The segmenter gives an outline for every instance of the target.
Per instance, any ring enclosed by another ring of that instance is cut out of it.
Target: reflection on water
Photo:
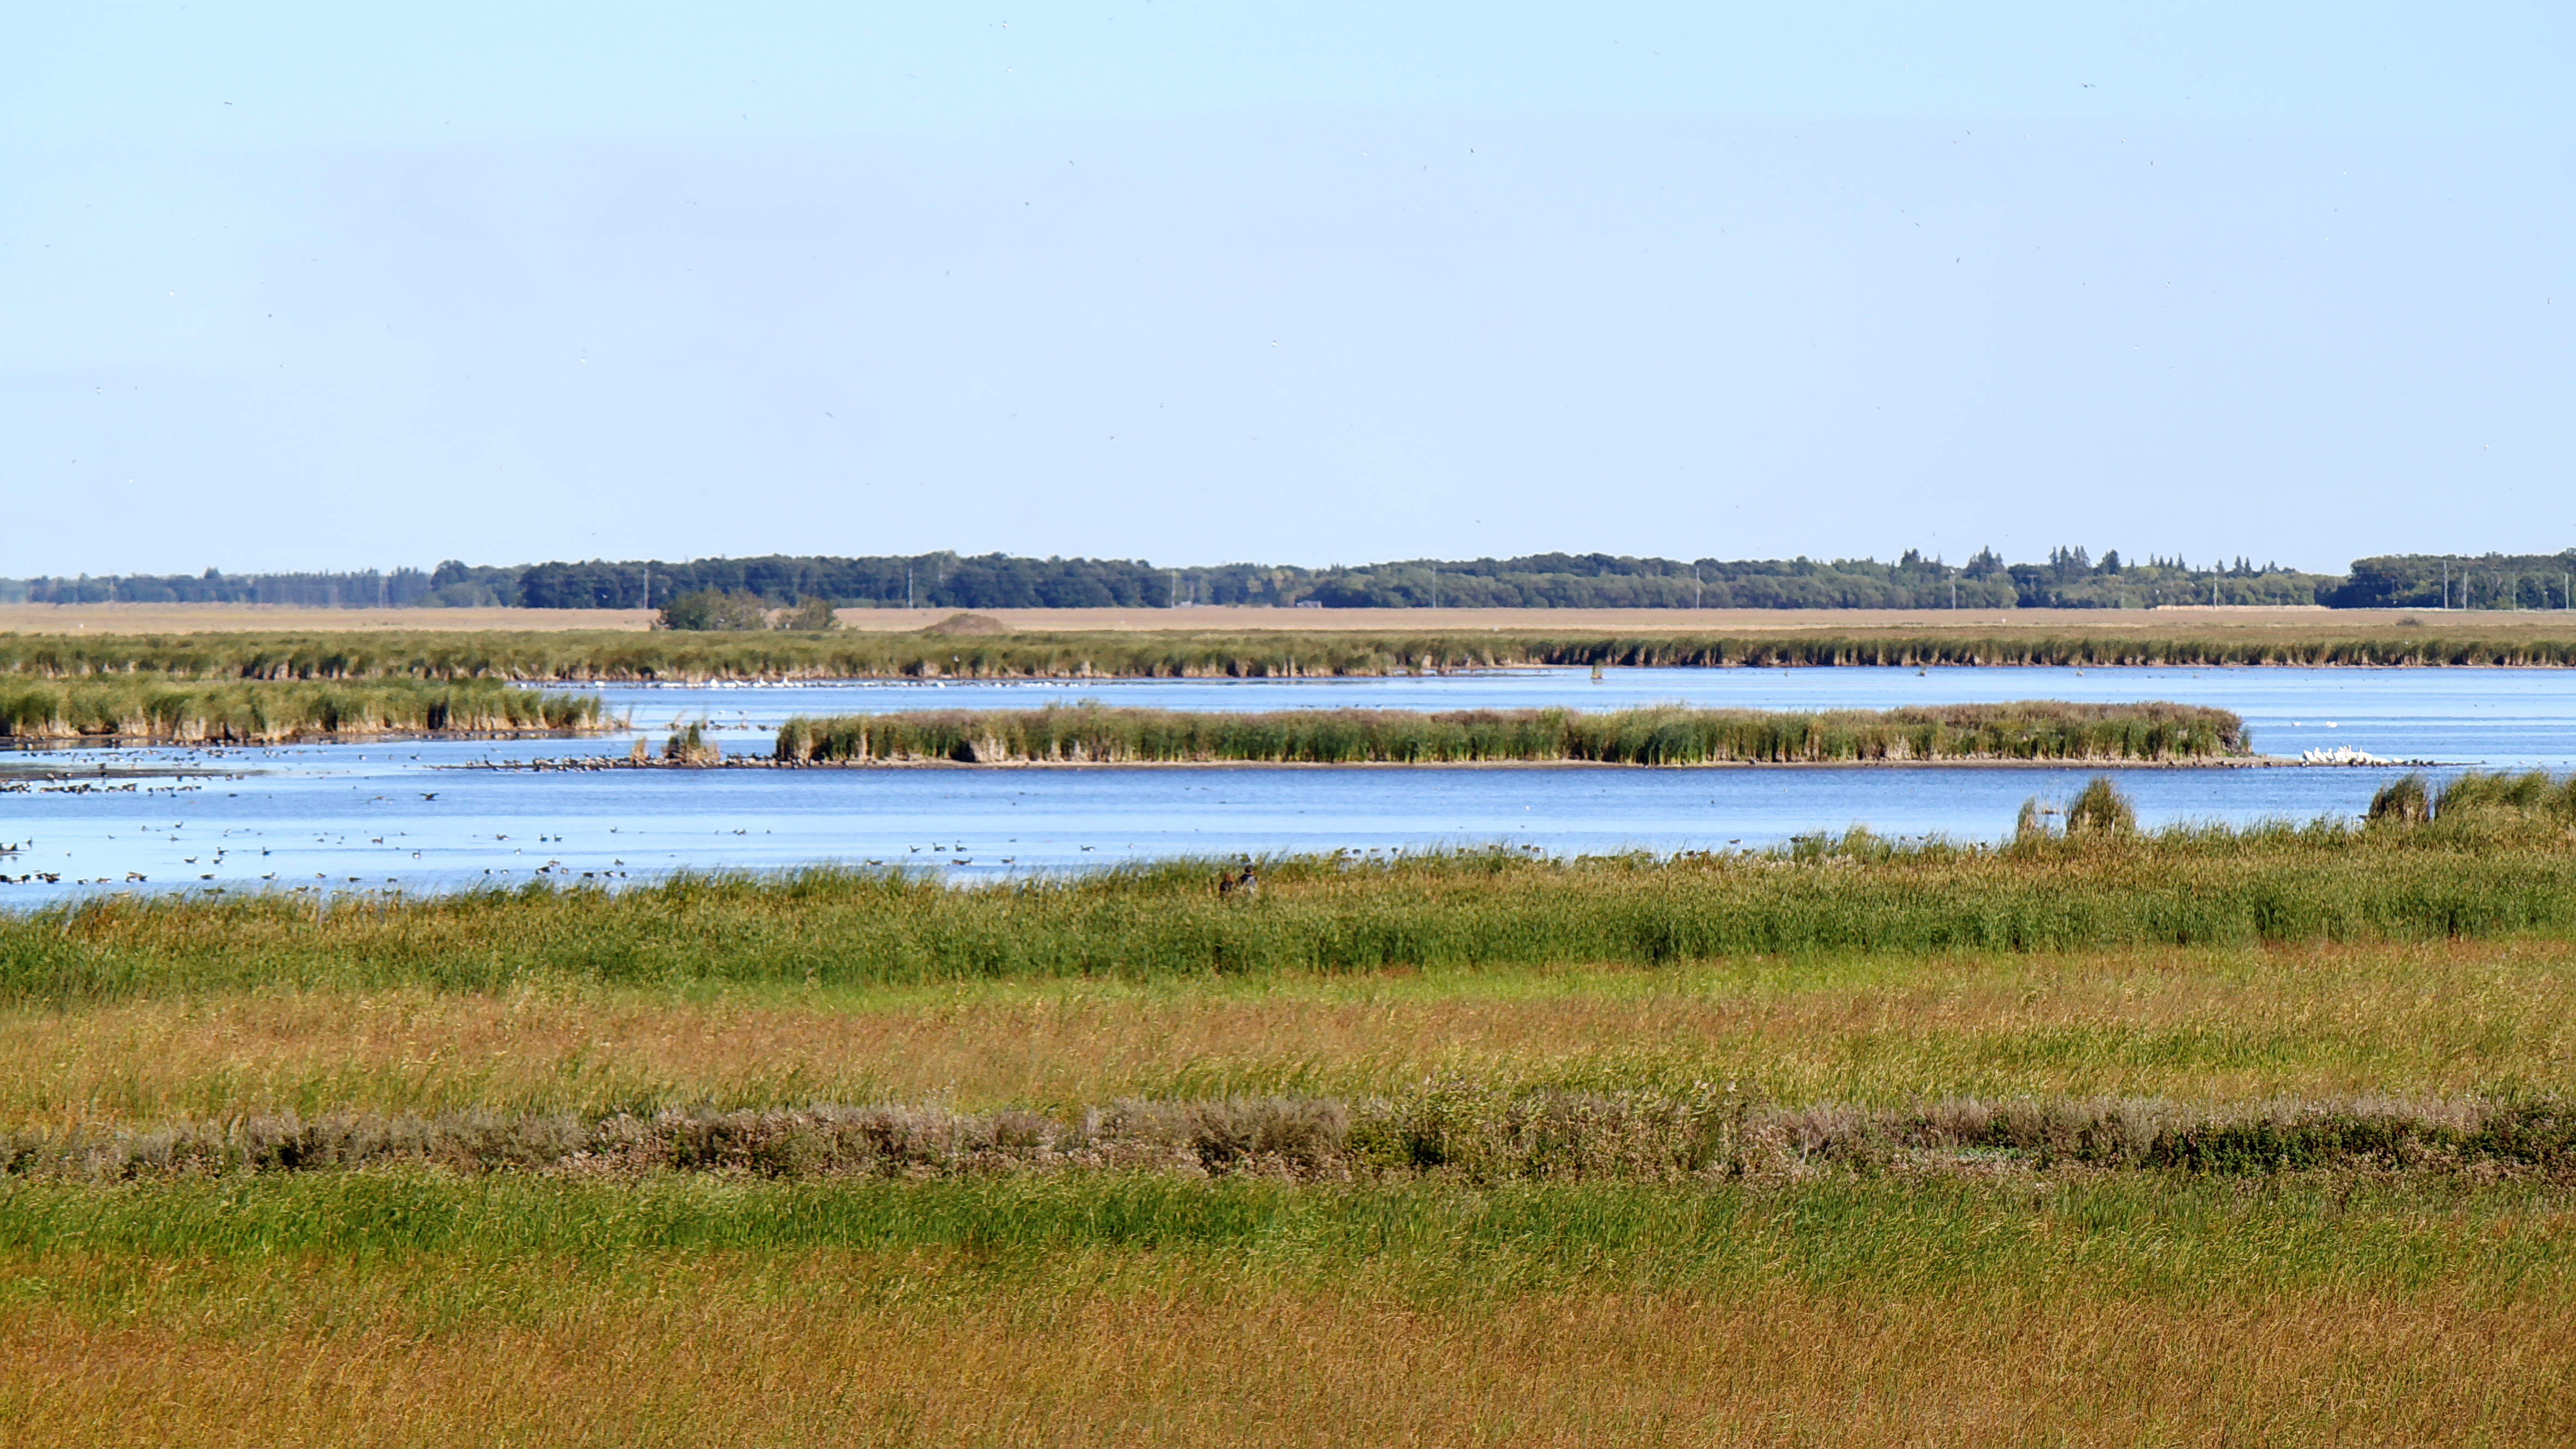
[[[1882,834],[1999,838],[2027,795],[2071,793],[2091,771],[1989,768],[1160,768],[502,772],[454,768],[471,763],[627,752],[630,736],[576,741],[432,742],[239,750],[56,751],[0,757],[0,766],[37,763],[76,772],[50,782],[0,776],[2,875],[59,874],[61,882],[0,885],[0,906],[126,888],[308,886],[427,889],[544,879],[638,880],[680,868],[769,868],[826,860],[932,866],[966,879],[1130,858],[1509,842],[1561,853],[1758,846],[1863,821]],[[2344,743],[2376,754],[2491,765],[2576,766],[2576,672],[2481,670],[1803,670],[1616,670],[1598,686],[1577,670],[1352,681],[1132,681],[1080,685],[896,685],[607,689],[608,702],[650,732],[677,718],[710,720],[728,753],[766,753],[775,724],[792,713],[1032,706],[1076,700],[1186,708],[1623,706],[1669,700],[1751,708],[1824,708],[2040,698],[2116,701],[2157,698],[2237,709],[2270,754]],[[2118,772],[2147,822],[2357,813],[2391,770],[2140,770]],[[79,778],[105,764],[175,773]]]

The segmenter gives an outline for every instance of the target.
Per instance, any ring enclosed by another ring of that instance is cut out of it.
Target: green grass
[[[948,760],[980,763],[1247,761],[1291,763],[1587,762],[1656,765],[1756,762],[1971,759],[2160,761],[2246,754],[2243,721],[2227,711],[2169,704],[2096,705],[2035,701],[2015,704],[1800,713],[1658,707],[1589,714],[1560,709],[1434,713],[1358,709],[1243,713],[1104,708],[1095,704],[1027,710],[926,712],[789,719],[779,732],[775,758],[789,762]]]
[[[1424,1294],[1519,1292],[1592,1283],[1647,1290],[1779,1280],[1892,1297],[2005,1280],[2035,1294],[2080,1283],[2087,1294],[2247,1294],[2323,1285],[2400,1289],[2471,1277],[2563,1294],[2576,1274],[2554,1191],[2536,1186],[2386,1185],[2297,1177],[2255,1194],[2232,1182],[2160,1175],[2004,1184],[1869,1178],[1716,1188],[1573,1184],[1472,1189],[1442,1184],[1333,1187],[1127,1175],[950,1182],[777,1183],[674,1178],[633,1185],[395,1172],[136,1185],[107,1189],[20,1182],[0,1189],[0,1256],[27,1259],[65,1253],[206,1261],[331,1257],[448,1259],[462,1268],[530,1260],[568,1262],[582,1272],[649,1255],[958,1252],[990,1274],[1046,1279],[1099,1253],[1210,1255],[1273,1281],[1394,1283]],[[24,1303],[62,1290],[21,1276],[12,1296]],[[118,1285],[109,1278],[88,1306],[110,1308]]]
[[[597,696],[534,692],[491,680],[428,681],[401,677],[349,682],[268,681],[196,682],[148,676],[0,679],[0,740],[110,739],[259,743],[314,736],[402,732],[572,730],[600,726],[604,717]]]
[[[0,674],[58,677],[141,674],[193,679],[493,678],[535,681],[874,678],[1296,677],[1381,675],[1527,665],[1648,667],[1951,666],[2564,666],[2576,664],[2576,627],[2561,635],[2359,634],[2330,622],[2237,636],[2067,626],[2053,620],[2041,627],[1924,629],[1883,634],[1784,633],[1622,636],[1602,633],[1268,632],[1227,635],[1180,632],[946,636],[852,632],[826,634],[634,632],[101,635],[0,635]]]
[[[617,1184],[386,1174],[103,1188],[0,1188],[0,1424],[47,1443],[764,1445],[1795,1444],[2565,1443],[2572,1429],[2566,1194],[2533,1184],[2380,1184],[2338,1175],[2239,1185],[2165,1176],[1993,1184],[1879,1178],[1683,1189],[1616,1185],[1339,1187],[1122,1177],[821,1185],[686,1179]]]

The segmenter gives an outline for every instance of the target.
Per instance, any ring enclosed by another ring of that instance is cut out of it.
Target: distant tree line
[[[0,581],[0,602],[230,602],[335,607],[410,606],[657,609],[684,595],[748,596],[775,610],[822,600],[834,606],[975,609],[1223,605],[1422,608],[2081,608],[2198,604],[2501,609],[2562,608],[2576,579],[2576,548],[2552,555],[2405,555],[2358,559],[2347,576],[2307,573],[2242,557],[2202,564],[2061,546],[2040,563],[2008,563],[1989,548],[1957,565],[1910,550],[1891,563],[1871,559],[1695,560],[1561,553],[1457,561],[1422,559],[1322,568],[1244,564],[1175,568],[1128,560],[936,553],[866,557],[796,556],[481,566],[450,560],[430,571],[93,577]]]
[[[2571,586],[2576,586],[2576,548],[2549,555],[2389,555],[2355,560],[2350,574],[2319,600],[2337,607],[2371,607],[2513,609],[2563,609],[2569,606]]]
[[[0,581],[0,602],[41,603],[241,603],[333,608],[403,607],[438,603],[431,574],[410,568],[380,571],[229,574],[210,568],[199,575],[109,575]]]

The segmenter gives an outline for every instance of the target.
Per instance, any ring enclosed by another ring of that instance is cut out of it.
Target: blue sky
[[[2563,6],[1227,5],[1122,2],[1079,6],[448,6],[391,16],[323,6],[56,7],[16,19],[0,68],[0,574],[373,566],[567,557],[955,549],[1309,563],[1563,548],[1727,557],[2103,547],[2337,567],[2361,552],[2575,544],[2576,14]]]

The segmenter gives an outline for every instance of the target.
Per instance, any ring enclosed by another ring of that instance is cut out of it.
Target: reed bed
[[[1994,1173],[2068,1168],[2234,1175],[2322,1172],[2531,1175],[2576,1186],[2576,1107],[2561,1099],[2277,1103],[2221,1110],[2157,1100],[1943,1101],[1896,1109],[1825,1103],[1778,1107],[1711,1089],[1690,1095],[1502,1094],[1454,1081],[1393,1098],[1258,1097],[1195,1101],[1119,1100],[1060,1118],[1023,1110],[980,1114],[906,1103],[579,1117],[472,1113],[390,1118],[366,1113],[254,1116],[111,1129],[79,1125],[0,1133],[0,1176],[93,1182],[365,1170],[404,1165],[472,1174],[509,1171],[634,1178],[680,1171],[775,1178],[942,1178],[1128,1172],[1329,1182],[1433,1177],[1463,1183],[1797,1179],[1829,1172]]]
[[[337,989],[410,984],[481,991],[560,979],[630,984],[799,982],[831,986],[1078,977],[1143,979],[1586,963],[1650,966],[1755,954],[2066,950],[2576,935],[2576,836],[2544,816],[2470,813],[2416,827],[2347,823],[2024,838],[2008,848],[1886,842],[1859,830],[1764,854],[1546,861],[1509,848],[1374,861],[1340,854],[1269,861],[1257,896],[1219,893],[1220,862],[1177,862],[960,889],[897,868],[821,868],[783,876],[682,877],[622,892],[537,886],[420,900],[253,897],[123,898],[0,917],[0,999],[65,1000],[267,984]]]
[[[2163,703],[2112,705],[2035,701],[2026,703],[1810,713],[1659,707],[1590,714],[1561,709],[1445,712],[1347,709],[1240,713],[1108,708],[1092,704],[1034,710],[946,711],[789,719],[779,731],[774,757],[783,762],[1146,763],[1150,762],[1383,763],[1574,762],[1645,765],[1937,760],[2162,761],[2219,759],[2249,753],[2242,719],[2222,710]]]
[[[576,731],[604,725],[601,700],[586,694],[539,693],[490,680],[429,681],[401,678],[354,682],[176,682],[148,677],[0,681],[0,741],[89,740],[270,743],[316,736],[360,736],[393,733],[479,733]]]
[[[204,680],[492,679],[576,682],[966,678],[1277,678],[1393,675],[1526,666],[1679,667],[2218,666],[2565,667],[2576,663],[2576,627],[2478,637],[2442,631],[2361,634],[2332,622],[2207,635],[2182,626],[2154,634],[2049,622],[2020,628],[1969,627],[1844,634],[1826,632],[1654,635],[1443,631],[1202,633],[1037,633],[991,636],[847,633],[821,635],[568,632],[124,635],[0,635],[0,674],[52,678],[135,675]]]

